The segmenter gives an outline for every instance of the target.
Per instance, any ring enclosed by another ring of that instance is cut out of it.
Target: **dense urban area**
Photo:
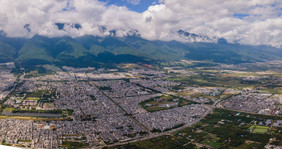
[[[176,148],[277,148],[282,147],[282,61],[263,63],[244,64],[232,65],[215,64],[211,65],[200,62],[183,60],[178,62],[162,63],[157,65],[139,64],[120,64],[116,69],[96,68],[89,68],[58,67],[51,65],[43,65],[33,70],[29,70],[15,67],[14,63],[0,63],[0,100],[1,104],[0,127],[0,141],[3,145],[32,148]]]

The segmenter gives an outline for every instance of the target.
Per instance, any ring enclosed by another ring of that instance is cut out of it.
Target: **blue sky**
[[[121,6],[125,6],[130,10],[137,12],[142,12],[146,11],[148,7],[155,4],[159,4],[158,0],[98,0],[102,2],[106,2],[108,6],[111,5]]]
[[[233,16],[237,18],[243,19],[245,17],[250,16],[248,14],[234,13]]]

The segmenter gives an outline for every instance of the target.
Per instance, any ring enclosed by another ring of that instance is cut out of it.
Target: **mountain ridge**
[[[22,38],[18,38],[0,37],[0,62],[7,62],[12,61],[17,63],[24,67],[39,64],[51,64],[75,66],[78,67],[83,66],[105,66],[120,63],[127,63],[144,62],[149,63],[153,61],[170,61],[183,59],[192,60],[208,61],[220,63],[231,64],[242,63],[259,62],[273,60],[282,60],[282,50],[277,48],[266,46],[258,46],[244,45],[228,43],[223,39],[216,43],[192,42],[183,43],[176,41],[150,41],[135,35],[131,36],[121,37],[112,36],[100,37],[90,35],[74,38],[67,36],[52,38],[37,35],[30,39]],[[186,34],[190,37],[195,35],[182,32],[180,34]]]

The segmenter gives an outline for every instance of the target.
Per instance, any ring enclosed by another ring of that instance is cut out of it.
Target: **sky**
[[[123,6],[127,7],[130,11],[133,11],[141,13],[147,10],[149,6],[153,5],[160,4],[158,0],[98,0],[101,2],[105,2],[106,4],[106,6],[114,5],[117,6]]]
[[[217,42],[217,39],[224,38],[231,43],[236,43],[252,45],[268,45],[276,47],[282,47],[282,0],[23,0],[0,0],[0,33],[10,37],[25,37],[30,38],[35,35],[39,35],[51,37],[66,36],[64,35],[75,37],[87,35],[102,36],[109,36],[114,29],[116,32],[116,36],[121,37],[136,34],[147,40],[159,40],[168,41],[175,40],[183,42],[189,42],[193,41],[204,42]],[[206,38],[198,38],[191,40],[179,35],[179,30],[199,35],[201,37],[208,37]]]

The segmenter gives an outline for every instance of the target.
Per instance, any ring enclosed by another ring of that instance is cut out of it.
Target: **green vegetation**
[[[113,149],[149,149],[192,149],[196,146],[190,143],[183,145],[186,142],[185,139],[181,140],[176,139],[176,137],[167,135],[165,136],[163,136],[155,138],[149,140],[141,141],[134,143],[129,144],[122,146],[118,146],[110,148]]]
[[[3,111],[7,111],[12,112],[16,109],[10,107],[6,107],[6,109],[5,107]]]
[[[31,142],[31,140],[20,140],[17,142]]]
[[[232,77],[228,76],[229,77],[224,76],[220,76],[210,75],[214,73],[205,74],[207,73],[200,73],[199,75],[195,75],[188,77],[177,76],[169,78],[168,79],[168,80],[180,82],[184,85],[189,86],[194,86],[196,85],[202,87],[221,87],[236,88],[249,87],[253,85],[248,84],[241,84],[241,79],[236,77]]]
[[[195,102],[191,101],[181,98],[178,103],[178,107],[180,107],[192,104],[198,104]]]
[[[145,101],[140,102],[139,105],[140,105],[149,112],[154,112],[158,111],[165,110],[176,107],[179,107],[191,104],[195,104],[195,102],[189,101],[179,97],[171,95],[160,95],[162,96],[155,97]]]
[[[13,92],[10,94],[17,97],[21,97],[23,99],[17,99],[20,100],[30,100],[44,102],[53,102],[50,99],[50,98],[55,96],[55,90],[37,90],[33,92],[30,92],[26,93],[26,94],[24,97],[24,93],[22,93]]]
[[[5,142],[4,140],[2,144],[1,142],[2,145],[11,146],[13,145],[11,144],[5,143]]]
[[[203,97],[201,98],[214,99],[212,100],[217,99],[216,97],[207,95],[203,93],[196,93],[189,96],[192,98],[196,98]]]
[[[280,117],[257,115],[243,113],[236,115],[239,112],[221,109],[215,109],[214,112],[206,117],[194,126],[185,128],[170,135],[166,135],[147,140],[131,143],[121,146],[116,146],[111,148],[123,149],[121,148],[132,149],[142,149],[146,148],[159,149],[165,148],[163,149],[178,148],[176,149],[188,148],[196,148],[196,143],[207,148],[228,148],[237,149],[260,148],[264,148],[265,145],[268,144],[270,138],[275,138],[273,137],[281,138],[281,134],[277,131],[268,133],[267,130],[270,127],[262,126],[256,126],[251,123],[259,119],[260,120],[272,119],[274,120],[281,119]],[[259,128],[257,132],[250,132],[250,129],[256,128],[255,127]],[[281,142],[272,142],[278,144]]]
[[[15,109],[11,112],[14,113],[43,113],[58,114],[62,114],[62,110],[23,110]]]
[[[51,38],[40,36],[37,35],[30,39],[8,38],[5,37],[1,38],[0,47],[0,62],[15,61],[21,66],[28,68],[32,68],[37,65],[48,64],[65,65],[77,67],[97,66],[98,67],[115,67],[116,64],[125,63],[134,63],[138,62],[153,63],[157,61],[164,64],[170,61],[182,59],[189,59],[193,60],[204,61],[204,63],[199,63],[195,66],[184,63],[181,64],[186,67],[214,66],[210,62],[230,64],[234,64],[250,62],[258,62],[266,60],[281,60],[281,50],[276,48],[265,46],[249,46],[236,44],[220,43],[188,43],[184,44],[180,42],[174,41],[167,42],[165,41],[153,41],[145,40],[137,36],[129,36],[120,38],[110,36],[104,37],[84,36],[76,38],[67,37]]]
[[[63,145],[62,143],[61,147],[66,147],[72,149],[86,148],[90,145],[88,143],[76,142],[67,141],[63,141]]]
[[[37,66],[33,68],[26,69],[26,73],[25,78],[38,77],[46,75],[49,75],[54,74],[54,71],[48,70],[42,66]]]
[[[168,131],[179,128],[185,125],[183,124],[178,124],[169,129],[165,129],[164,132],[167,131]],[[159,130],[158,132],[160,132]]]
[[[36,101],[41,100],[39,98],[29,97],[25,100],[31,100]]]
[[[17,50],[11,46],[7,44],[2,42],[1,40],[0,42],[0,63],[14,61],[14,60],[17,55]]]
[[[90,95],[90,97],[92,100],[96,100],[96,97],[92,95]]]
[[[63,110],[62,113],[64,116],[71,116],[73,114],[74,110],[72,109],[66,109],[68,110]]]
[[[255,128],[255,125],[252,125],[247,129],[251,130]]]
[[[37,98],[41,98],[43,95],[45,91],[43,90],[39,90],[29,93],[28,92],[24,99],[28,99]]]
[[[281,84],[277,80],[280,76],[275,72],[265,75],[262,75],[258,73],[254,72],[244,72],[240,73],[235,71],[235,72],[230,71],[230,73],[222,73],[217,71],[210,68],[208,69],[209,68],[202,70],[192,70],[198,74],[188,76],[181,74],[175,74],[168,78],[166,79],[173,81],[179,82],[183,85],[176,87],[178,88],[174,88],[174,90],[178,90],[185,87],[185,86],[208,87],[220,87],[236,89],[249,88],[251,89],[260,88],[259,91],[260,90],[267,93],[276,94],[282,94],[281,88]],[[258,77],[262,77],[263,76],[263,79],[259,79],[251,81],[248,81],[243,78],[250,75]],[[231,94],[224,94],[223,92],[223,94],[219,96],[219,98],[224,99],[228,98],[237,93]],[[192,96],[198,96],[207,97],[206,95],[202,94],[196,94]],[[214,97],[209,96],[209,99]]]
[[[99,86],[99,90],[106,90],[111,91],[113,89],[110,87],[105,87],[107,86],[103,87],[104,86],[100,87]]]
[[[272,58],[275,59],[279,57],[278,55],[282,53],[281,52],[274,48],[265,46],[259,47],[260,46],[255,46],[241,45],[239,46],[235,44],[221,43],[216,44],[210,43],[196,43],[196,45],[194,44],[192,45],[198,47],[190,50],[190,53],[186,55],[186,58],[194,60],[204,61],[206,60],[210,60],[214,62],[229,64],[257,62],[259,61],[263,61],[263,59],[267,59],[271,60]],[[272,51],[273,49],[277,55],[278,54],[277,56],[271,55],[274,53],[270,53],[266,51],[268,50]],[[253,51],[259,51],[258,54],[254,54]]]
[[[68,117],[58,118],[52,118],[48,117],[50,118],[43,117],[39,117],[23,116],[6,116],[0,115],[0,119],[11,119],[26,120],[41,121],[67,121],[65,120],[70,121],[72,121],[72,119]]]
[[[53,58],[49,53],[51,46],[48,40],[42,40],[34,38],[32,39],[34,40],[30,40],[25,43],[19,52],[19,57],[18,55],[17,61],[21,61],[25,62],[29,61],[31,62],[35,62],[38,64],[42,64],[50,62],[54,59]]]
[[[58,114],[63,114],[65,113],[67,115],[71,115],[73,111],[74,110],[25,110],[17,109],[10,107],[6,107],[2,110],[4,111],[8,111],[14,113],[43,113]]]
[[[254,130],[252,131],[255,133],[266,133],[268,131],[269,127],[267,126],[255,126]]]
[[[261,90],[264,92],[272,94],[278,94],[282,95],[282,85],[278,86],[270,86],[265,89]]]

